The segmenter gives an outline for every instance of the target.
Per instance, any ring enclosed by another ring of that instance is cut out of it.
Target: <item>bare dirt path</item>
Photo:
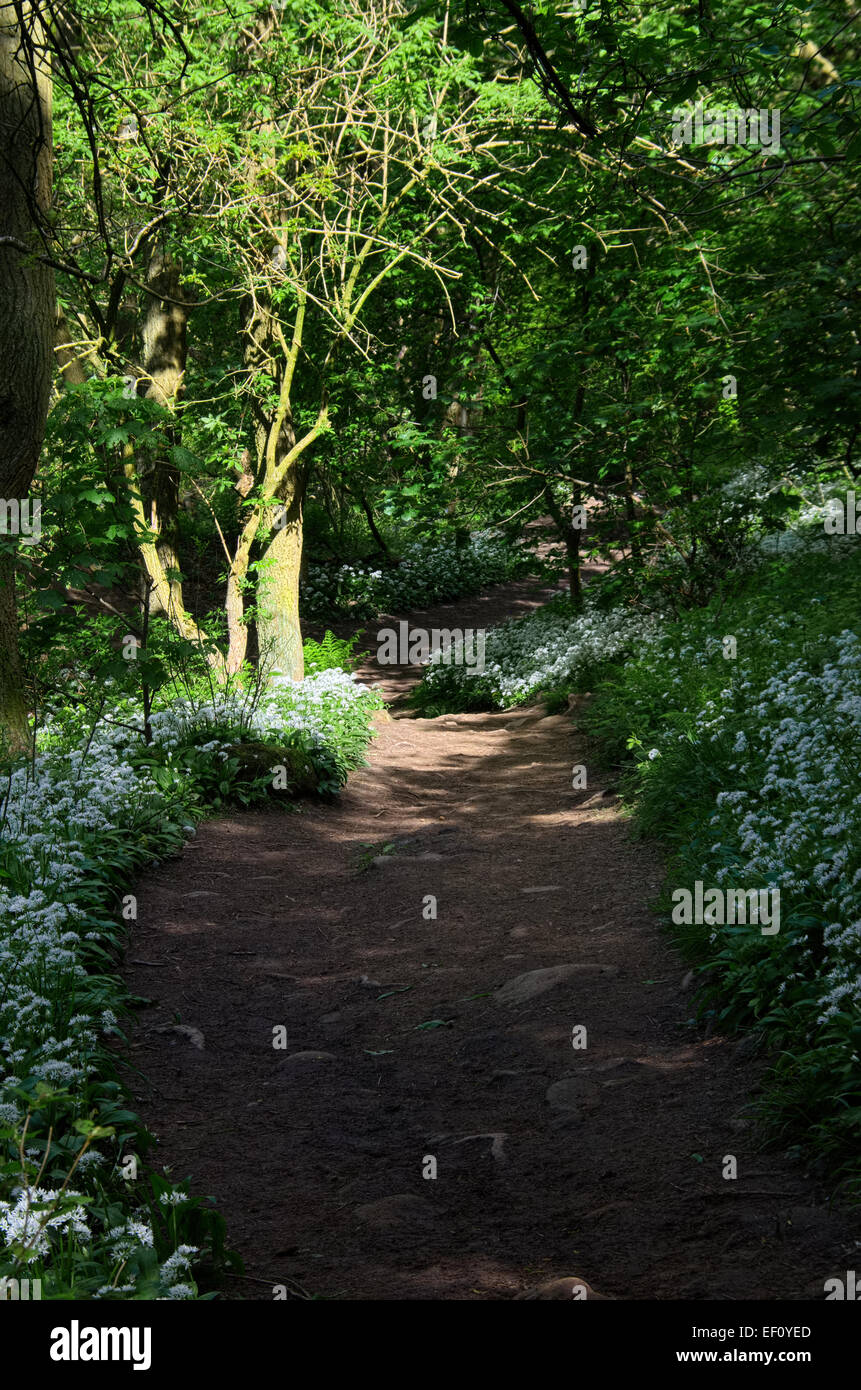
[[[148,1080],[135,1083],[138,1112],[161,1139],[159,1160],[217,1201],[250,1278],[228,1281],[227,1297],[269,1299],[279,1283],[334,1299],[505,1299],[546,1280],[576,1274],[610,1297],[648,1299],[822,1298],[824,1280],[851,1268],[858,1220],[829,1213],[815,1182],[785,1157],[757,1153],[744,1111],[762,1072],[743,1044],[692,1030],[685,968],[647,908],[662,875],[657,851],[637,841],[591,764],[588,790],[572,790],[571,768],[591,758],[570,717],[533,710],[381,722],[368,768],[355,775],[336,807],[305,804],[299,814],[244,814],[203,825],[180,857],[153,872],[138,889],[139,917],[126,968],[130,989],[151,999],[134,1033],[133,1060]],[[541,597],[529,584],[505,586],[483,598],[411,616],[415,625],[463,626],[526,610]],[[158,1027],[178,1020],[203,1033],[203,1048]],[[737,1158],[738,1179],[722,1177],[726,1155]],[[409,677],[400,672],[386,688],[400,695]],[[586,1028],[586,1049],[572,1046],[574,1028]],[[272,1047],[276,1027],[286,1029],[286,1049]]]

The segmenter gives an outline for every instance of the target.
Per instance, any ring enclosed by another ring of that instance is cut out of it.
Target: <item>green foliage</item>
[[[33,496],[43,505],[41,538],[0,537],[15,566],[27,695],[50,779],[102,748],[105,796],[116,791],[105,734],[130,733],[126,767],[141,793],[81,849],[88,870],[77,903],[97,937],[87,947],[87,1001],[108,1010],[122,997],[112,973],[122,939],[112,915],[123,882],[153,858],[174,852],[194,819],[222,807],[336,792],[364,758],[376,696],[352,688],[359,636],[304,641],[308,682],[263,690],[255,653],[267,650],[262,585],[275,572],[276,507],[295,486],[291,518],[306,517],[302,620],[358,622],[463,596],[526,573],[572,573],[573,599],[491,632],[483,674],[444,665],[428,670],[414,698],[423,713],[502,708],[542,696],[552,709],[601,682],[589,721],[607,756],[621,764],[644,829],[665,833],[684,879],[738,865],[744,836],[721,797],[729,788],[760,798],[763,781],[734,748],[762,733],[752,709],[773,707],[772,681],[799,659],[798,686],[820,679],[860,610],[857,562],[842,553],[783,551],[763,569],[760,550],[805,506],[855,484],[861,424],[857,186],[859,58],[844,0],[629,6],[537,0],[527,9],[544,61],[518,8],[497,0],[380,5],[344,0],[154,7],[131,0],[79,0],[72,20],[53,25],[54,205],[38,244],[51,248],[67,339]],[[782,1133],[802,1131],[839,1167],[858,1135],[857,1036],[844,995],[822,1021],[822,959],[833,912],[809,862],[794,866],[807,886],[779,943],[694,931],[683,943],[710,966],[710,1004],[723,1026],[755,1026],[782,1051],[766,1107]],[[161,1240],[154,1176],[128,1194],[113,1176],[101,1189],[93,1166],[83,1206],[95,1213],[91,1245],[67,1232],[71,1198],[56,1198],[45,1275],[56,1297],[85,1296],[130,1277],[136,1297],[159,1297],[159,1266],[181,1239],[221,1251],[220,1219],[189,1201]],[[139,1147],[144,1139],[116,1097],[113,1053],[101,1043],[75,1101],[29,1095],[29,1146],[48,1158],[45,1180],[62,1187],[92,1121]],[[780,111],[780,140],[768,147],[710,139],[674,144],[677,116],[693,106]],[[175,395],[162,404],[143,351],[156,310],[183,306],[190,310],[178,338]],[[44,842],[25,849],[0,842],[0,891],[26,898],[51,859]],[[142,597],[154,553],[217,648],[176,635],[195,629]],[[113,1266],[109,1234],[134,1205],[153,1214],[154,1243]],[[17,1118],[3,1138],[3,1181],[34,1177]],[[248,660],[221,684],[208,661],[249,633]],[[71,989],[60,976],[31,984],[55,991],[47,1037],[71,1015]],[[575,584],[582,562],[611,557],[614,567],[581,603]],[[549,517],[555,547],[536,558],[529,524]],[[857,728],[827,730],[857,771]],[[728,631],[745,640],[738,666],[724,661],[719,642]],[[152,290],[166,259],[178,272],[173,295]],[[847,831],[811,814],[825,841],[845,844]],[[573,509],[588,503],[588,527],[574,536]],[[288,446],[290,475],[270,476]]]
[[[382,841],[378,843],[366,843],[361,845],[361,852],[357,858],[357,871],[362,872],[367,872],[373,867],[375,858],[393,854],[397,848],[393,841]]]
[[[317,642],[310,638],[306,638],[303,644],[304,663],[306,675],[312,675],[330,669],[356,670],[368,655],[367,651],[358,653],[354,650],[363,632],[359,631],[349,639],[337,638],[328,628],[321,641]]]
[[[6,1214],[8,1237],[0,1254],[0,1278],[39,1281],[42,1300],[150,1300],[159,1298],[208,1300],[217,1296],[216,1283],[225,1271],[242,1271],[242,1260],[225,1244],[225,1222],[210,1201],[189,1194],[189,1180],[174,1184],[139,1161],[154,1141],[126,1105],[127,1091],[105,1070],[105,1079],[92,1087],[90,1118],[81,1119],[80,1099],[59,1088],[21,1086],[16,1093],[22,1104],[22,1121],[0,1126],[0,1193],[13,1193]],[[96,1145],[114,1147],[119,1156],[113,1166],[89,1164],[87,1159],[103,1157]],[[201,1288],[191,1273],[193,1265],[210,1289]]]
[[[824,1162],[833,1176],[861,1196],[857,1141],[861,1101],[856,992],[861,968],[852,925],[859,917],[857,832],[857,687],[861,674],[861,554],[855,537],[830,538],[811,530],[786,556],[772,555],[732,594],[665,626],[639,657],[614,668],[597,688],[585,721],[605,760],[623,765],[622,789],[644,833],[661,836],[670,850],[670,864],[659,907],[671,915],[676,890],[700,884],[781,891],[780,932],[766,937],[751,926],[680,922],[672,927],[676,940],[700,966],[700,1004],[724,1030],[755,1029],[772,1054],[774,1066],[761,1107],[773,1138],[792,1140]],[[724,637],[734,637],[738,655],[727,660]]]
[[[0,1227],[8,1236],[6,1258],[0,1253],[0,1276],[43,1278],[43,1297],[199,1297],[199,1286],[190,1269],[202,1266],[210,1283],[227,1260],[222,1217],[171,1184],[164,1184],[144,1162],[149,1143],[120,1083],[116,1040],[134,1005],[116,975],[118,958],[125,945],[127,889],[144,866],[177,852],[197,820],[226,805],[289,804],[300,794],[334,796],[363,757],[371,735],[369,716],[382,702],[339,671],[327,670],[299,685],[274,681],[269,689],[223,692],[214,701],[176,700],[150,712],[151,742],[145,742],[142,713],[134,696],[99,702],[88,731],[77,701],[66,716],[59,710],[40,737],[41,750],[32,765],[11,771],[0,795],[0,946],[5,981],[0,1001],[0,1037],[15,1069],[0,1080]],[[131,1153],[140,1160],[137,1176],[127,1182],[122,1162]]]
[[[584,605],[576,605],[562,594],[528,616],[506,622],[486,632],[483,672],[458,662],[430,663],[410,700],[426,714],[511,707],[538,698],[547,699],[556,709],[566,704],[568,693],[588,689],[622,652],[633,651],[650,639],[658,620],[652,615],[639,615],[626,605],[610,607],[602,603],[600,592],[590,588]]]
[[[529,572],[535,564],[530,553],[498,532],[480,532],[460,537],[439,529],[435,535],[405,546],[396,563],[381,562],[376,566],[360,564],[311,568],[302,590],[303,611],[312,616],[341,615],[363,620],[476,593],[482,588]]]

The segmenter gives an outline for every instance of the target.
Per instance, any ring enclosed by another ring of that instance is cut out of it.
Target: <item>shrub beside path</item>
[[[339,1299],[496,1299],[575,1274],[608,1297],[647,1299],[822,1299],[824,1281],[854,1267],[859,1217],[830,1211],[816,1179],[783,1154],[758,1152],[748,1113],[764,1066],[744,1041],[695,1029],[687,968],[648,909],[663,875],[657,848],[635,840],[572,718],[533,707],[507,713],[381,718],[367,768],[355,774],[336,805],[235,815],[202,825],[179,857],[143,881],[125,976],[133,992],[148,998],[133,1036],[136,1110],[161,1140],[154,1159],[216,1199],[248,1277],[226,1280],[225,1296],[271,1300],[274,1287]],[[479,626],[527,611],[543,597],[535,584],[515,584],[411,618],[415,626]],[[372,660],[361,673],[400,697],[416,673],[375,670]],[[572,788],[572,765],[588,766],[588,788]],[[737,1160],[737,1179],[723,1177],[729,1154]],[[572,1296],[562,1282],[544,1297]]]

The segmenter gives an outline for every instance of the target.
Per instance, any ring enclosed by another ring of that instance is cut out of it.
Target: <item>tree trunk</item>
[[[148,302],[143,327],[142,370],[149,381],[145,395],[172,412],[176,412],[181,394],[187,362],[187,330],[188,312],[181,283],[181,267],[169,253],[155,249],[150,258],[147,275]],[[180,471],[167,459],[156,460],[146,488],[151,530],[157,537],[156,545],[163,575],[168,586],[167,608],[164,607],[161,583],[154,592],[155,611],[185,615],[185,610],[176,544],[177,518],[179,503]],[[169,432],[176,435],[172,442],[179,443],[179,430]]]
[[[228,577],[225,606],[228,634],[227,672],[231,675],[238,673],[245,661],[248,643],[248,627],[244,615],[244,589],[254,540],[260,520],[260,511],[256,508],[244,525],[237,542]]]
[[[165,570],[158,547],[151,535],[131,447],[126,445],[124,471],[128,497],[135,520],[138,537],[137,543],[147,579],[146,600],[148,611],[159,611],[166,614],[175,630],[184,640],[198,644],[203,648],[206,660],[220,679],[226,670],[223,657],[189,613],[173,605],[170,579]]]
[[[565,539],[569,580],[569,592],[573,603],[579,608],[582,604],[582,585],[580,561],[580,531],[570,525],[566,528]]]
[[[55,288],[53,270],[34,258],[46,254],[52,174],[52,109],[50,68],[41,21],[30,4],[0,3],[0,373],[0,499],[24,501],[31,486],[42,444],[54,369]],[[0,738],[12,753],[26,752],[30,745],[26,698],[19,652],[14,553],[5,537],[6,553],[0,556]]]
[[[573,508],[580,500],[579,491],[572,492],[572,516],[567,518],[553,496],[551,483],[547,483],[544,492],[545,501],[557,531],[565,546],[569,585],[569,592],[573,603],[579,608],[582,603],[582,584],[580,568],[581,531],[573,525]]]
[[[144,586],[150,613],[164,614],[180,637],[203,646],[207,661],[220,680],[227,673],[224,658],[185,607],[175,542],[181,473],[167,458],[158,459],[148,477],[142,478],[132,449],[127,447],[124,471],[139,534],[138,546],[145,576]],[[149,383],[145,395],[175,413],[182,391],[187,358],[187,331],[188,309],[181,283],[182,266],[166,252],[155,249],[150,256],[147,274],[148,302],[142,330],[142,370]],[[167,433],[178,441],[178,428]]]
[[[15,565],[13,555],[0,550],[0,755],[7,753],[17,755],[29,751],[29,734],[28,711],[18,645],[18,620],[15,593]]]
[[[286,360],[276,361],[273,355],[273,320],[267,304],[261,299],[243,305],[246,370],[277,382],[279,397],[274,412],[260,401],[255,401],[256,478],[267,501],[257,504],[245,522],[236,547],[228,581],[227,608],[230,637],[229,670],[236,671],[244,657],[248,635],[243,621],[242,585],[247,573],[251,551],[260,535],[267,537],[256,578],[256,631],[260,661],[269,671],[276,671],[296,681],[303,679],[304,667],[298,600],[302,557],[304,500],[309,471],[301,456],[328,424],[328,409],[324,402],[311,429],[297,443],[291,406],[291,384],[301,345],[305,311],[305,296],[301,294],[294,323],[293,338]]]
[[[391,553],[385,540],[379,530],[371,507],[364,491],[360,490],[351,494],[359,500],[368,523],[371,534],[377,545],[381,554],[390,562],[392,558]]]
[[[56,314],[55,341],[55,357],[64,382],[68,385],[81,385],[87,381],[88,376],[83,359],[73,342],[65,314],[62,308],[58,307]]]
[[[304,472],[296,469],[288,482],[290,497],[276,520],[272,510],[266,521],[276,526],[263,557],[264,565],[258,584],[257,634],[261,662],[268,671],[277,671],[295,681],[302,681],[304,674],[303,646],[299,616],[299,582],[301,566],[303,537]]]
[[[245,660],[248,642],[248,627],[244,619],[244,586],[256,538],[261,530],[270,536],[257,575],[255,599],[257,609],[255,623],[260,662],[269,671],[277,671],[296,681],[303,680],[304,662],[298,600],[303,548],[303,510],[307,471],[298,462],[290,469],[280,490],[283,501],[276,507],[255,507],[246,520],[237,542],[228,579],[226,605],[229,642],[227,671],[235,675]]]
[[[633,561],[639,568],[642,564],[642,549],[637,528],[637,517],[634,496],[634,479],[632,470],[626,462],[624,492],[625,512],[628,531],[628,540]]]

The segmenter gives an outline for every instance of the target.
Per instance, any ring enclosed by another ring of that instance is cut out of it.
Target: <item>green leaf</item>
[[[174,445],[168,451],[168,458],[177,470],[181,472],[199,472],[205,469],[205,464],[198,456],[188,449],[179,445]]]
[[[58,611],[66,606],[66,598],[53,589],[45,589],[37,592],[34,596],[34,602],[41,608],[48,610]]]
[[[115,427],[108,431],[100,437],[99,442],[109,448],[113,448],[119,445],[125,445],[133,435],[130,427],[122,428]]]

